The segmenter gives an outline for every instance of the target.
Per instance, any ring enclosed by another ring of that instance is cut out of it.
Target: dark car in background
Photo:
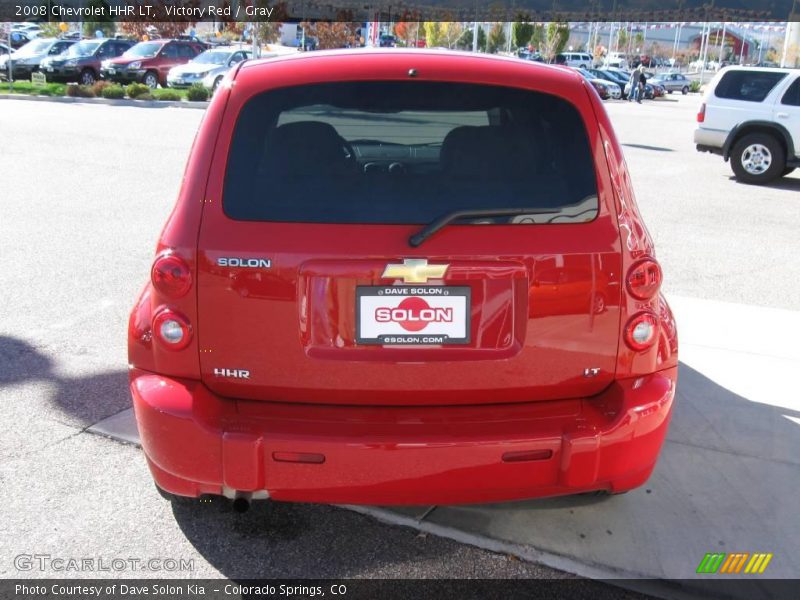
[[[159,84],[166,88],[168,72],[174,67],[185,64],[205,50],[205,45],[200,42],[195,41],[168,39],[161,39],[142,42],[138,43],[119,57],[103,61],[101,68],[101,76],[105,79],[121,83],[141,82],[152,88],[156,88]]]
[[[78,42],[71,46],[63,53],[58,56],[45,58],[40,65],[40,69],[46,76],[48,81],[71,82],[78,82],[84,85],[90,85],[99,79],[102,61],[118,57],[131,48],[136,42],[122,39],[89,39]]]
[[[624,91],[628,81],[628,78],[618,72],[605,69],[587,69],[587,71],[595,77],[601,79],[617,84],[622,89],[622,98],[626,98],[628,94]]]
[[[67,50],[75,41],[52,38],[37,38],[8,55],[0,55],[0,78],[7,78],[7,61],[11,61],[13,79],[29,79],[32,73],[39,71],[41,61],[50,56],[56,56]]]

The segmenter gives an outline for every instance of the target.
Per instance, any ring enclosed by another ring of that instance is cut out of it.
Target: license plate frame
[[[414,285],[395,285],[391,286],[357,286],[355,311],[356,341],[357,345],[412,346],[468,345],[471,341],[471,290],[470,286]],[[394,319],[378,324],[378,308],[389,309],[393,318],[402,301],[409,298],[421,298],[427,306],[416,311],[405,309],[409,315],[406,325],[410,327],[419,327],[415,323],[426,322],[419,330],[409,330]],[[387,332],[374,335],[384,325]],[[421,318],[431,316],[432,320]]]

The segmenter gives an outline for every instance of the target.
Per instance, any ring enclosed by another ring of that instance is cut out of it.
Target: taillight
[[[151,279],[154,286],[158,292],[170,298],[179,298],[185,295],[191,287],[192,283],[192,278],[191,271],[188,264],[180,257],[171,253],[166,253],[157,257],[153,265],[151,272]]]
[[[625,327],[624,334],[624,338],[627,345],[635,351],[641,351],[647,349],[655,343],[657,336],[658,321],[656,315],[651,312],[640,312],[630,319]]]
[[[168,308],[163,308],[156,315],[153,320],[153,332],[155,337],[164,348],[171,350],[181,350],[187,347],[191,341],[192,333],[192,328],[187,318],[173,310]]]
[[[697,122],[699,123],[703,123],[705,118],[706,107],[706,103],[702,103],[698,113],[697,114]]]
[[[662,279],[662,273],[659,265],[653,258],[645,258],[633,264],[629,270],[626,280],[627,291],[635,298],[639,300],[646,300],[652,298],[659,290]]]

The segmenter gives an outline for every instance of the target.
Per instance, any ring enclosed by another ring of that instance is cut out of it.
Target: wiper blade
[[[431,222],[416,233],[410,236],[408,242],[411,247],[418,247],[427,239],[444,227],[453,222],[463,218],[499,217],[500,216],[513,216],[529,214],[550,214],[562,212],[560,209],[524,208],[496,208],[492,209],[468,209],[453,211],[443,215]]]

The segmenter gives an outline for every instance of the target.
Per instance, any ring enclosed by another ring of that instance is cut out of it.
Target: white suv
[[[581,68],[585,69],[593,67],[593,57],[589,53],[581,52],[564,52],[558,54],[555,59],[556,64],[565,65],[571,67]]]
[[[714,77],[704,94],[703,103],[697,116],[698,126],[693,136],[698,151],[721,154],[726,162],[730,157],[732,169],[737,180],[745,183],[762,184],[787,174],[800,166],[800,71],[775,68],[727,67]]]
[[[621,52],[609,52],[605,58],[604,63],[606,67],[610,67],[622,69],[624,70],[628,68],[628,63],[625,57],[625,54]]]

